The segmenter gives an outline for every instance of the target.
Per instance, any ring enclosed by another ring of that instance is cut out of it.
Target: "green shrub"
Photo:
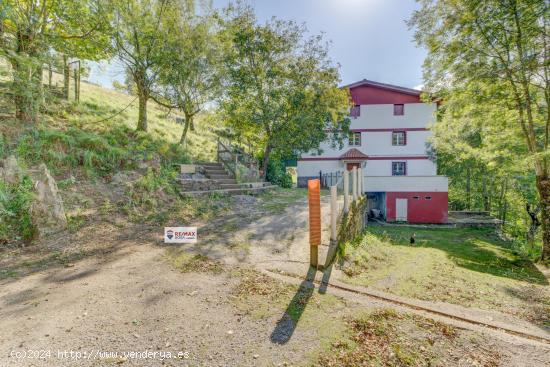
[[[5,182],[0,182],[0,242],[8,243],[21,238],[27,242],[31,241],[35,236],[36,232],[32,223],[29,211],[33,196],[33,184],[31,179],[26,175],[19,184],[8,184]]]
[[[276,153],[271,153],[268,165],[266,179],[270,182],[281,187],[286,188],[291,188],[293,184],[292,180],[292,176],[287,172],[285,167],[284,160]],[[263,156],[259,156],[260,162],[263,160]]]

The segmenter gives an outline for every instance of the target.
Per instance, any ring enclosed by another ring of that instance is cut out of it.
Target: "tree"
[[[77,58],[81,60],[86,60],[97,61],[108,58],[112,55],[111,41],[110,36],[110,22],[112,15],[110,8],[105,0],[98,0],[92,1],[82,0],[80,6],[68,6],[65,4],[58,9],[57,16],[60,20],[60,25],[58,28],[58,33],[55,37],[51,37],[50,45],[61,57],[62,62],[61,69],[63,75],[64,95],[65,100],[69,98],[70,69],[69,60],[72,58]]]
[[[16,117],[21,121],[29,122],[35,121],[43,99],[42,78],[43,63],[47,61],[50,48],[66,44],[73,39],[87,39],[93,36],[99,27],[100,22],[96,19],[104,19],[104,14],[100,13],[102,0],[81,0],[69,1],[53,0],[49,1],[31,0],[6,0],[0,13],[0,50],[12,65],[13,71],[13,79],[12,88],[16,110]]]
[[[229,125],[241,135],[254,141],[263,151],[261,169],[265,179],[271,153],[275,150],[283,157],[318,148],[321,141],[327,138],[327,131],[334,131],[333,138],[342,140],[341,130],[346,131],[349,126],[349,115],[350,99],[348,91],[338,88],[339,77],[337,68],[332,65],[327,54],[327,46],[320,35],[309,38],[304,38],[305,28],[291,21],[284,21],[273,19],[264,25],[257,25],[255,15],[248,8],[230,9],[230,16],[225,25],[230,44],[224,63],[227,77],[225,88],[226,92],[221,103],[221,108]]]
[[[548,106],[550,100],[549,27],[549,3],[544,0],[487,0],[482,2],[474,0],[420,0],[421,7],[410,20],[410,25],[416,28],[416,41],[428,49],[428,56],[424,65],[426,84],[429,90],[436,91],[445,87],[448,91],[445,103],[452,101],[457,96],[463,96],[465,92],[485,98],[485,102],[501,108],[506,112],[505,120],[485,119],[484,124],[492,129],[498,139],[505,141],[510,136],[522,138],[521,157],[525,165],[534,173],[541,213],[542,240],[543,244],[541,259],[547,262],[550,258],[550,114]],[[466,105],[462,112],[467,111],[471,106]],[[493,154],[500,154],[495,150]]]
[[[139,110],[137,126],[137,131],[147,131],[147,103],[150,98],[153,87],[157,81],[158,73],[158,66],[161,61],[160,56],[165,45],[166,37],[170,32],[164,19],[172,12],[177,1],[171,0],[117,0],[112,3],[114,16],[113,21],[113,38],[116,55],[123,62],[132,78],[138,95],[139,105]]]
[[[183,114],[183,130],[179,143],[184,143],[189,128],[193,126],[195,116],[202,111],[206,104],[220,95],[220,80],[221,44],[215,28],[215,17],[205,9],[206,14],[198,17],[192,10],[187,8],[187,4],[181,3],[180,14],[172,18],[175,31],[170,35],[164,45],[164,51],[159,70],[159,84],[153,91],[152,98],[159,104],[165,107],[179,109]]]

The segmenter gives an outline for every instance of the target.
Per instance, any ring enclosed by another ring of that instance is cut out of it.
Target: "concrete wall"
[[[363,191],[366,192],[448,192],[448,178],[444,176],[388,176],[390,177],[372,176],[366,175],[363,180]]]

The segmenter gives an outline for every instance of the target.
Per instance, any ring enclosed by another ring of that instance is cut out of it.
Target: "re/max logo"
[[[197,243],[197,227],[164,227],[164,243]]]
[[[196,232],[194,231],[190,232],[175,232],[175,236],[178,237],[194,237],[196,236]]]

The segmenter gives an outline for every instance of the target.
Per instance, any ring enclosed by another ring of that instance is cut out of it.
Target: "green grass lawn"
[[[486,229],[456,228],[420,228],[380,226],[370,225],[362,240],[348,247],[343,269],[347,276],[345,281],[354,284],[366,286],[403,296],[425,300],[449,302],[465,306],[499,311],[516,315],[542,325],[550,326],[550,288],[548,279],[532,262],[514,253],[506,242],[500,239],[493,230]],[[416,244],[410,244],[410,236],[416,232]]]

